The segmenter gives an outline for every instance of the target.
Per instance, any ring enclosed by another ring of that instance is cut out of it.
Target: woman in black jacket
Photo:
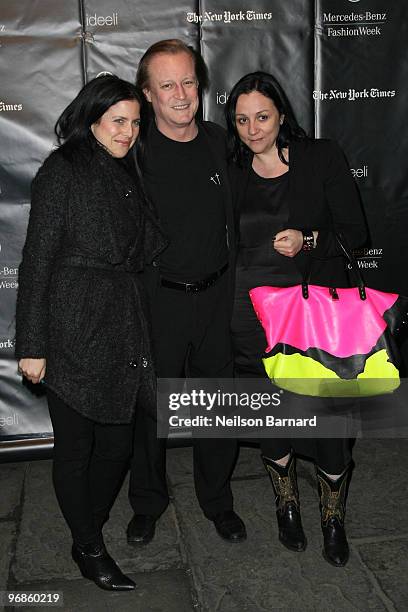
[[[313,284],[343,287],[348,285],[345,263],[335,237],[335,232],[342,234],[352,249],[365,241],[365,227],[357,191],[344,157],[336,144],[330,141],[309,139],[297,122],[286,95],[277,80],[269,73],[257,72],[243,77],[233,88],[225,107],[232,161],[231,171],[236,203],[239,236],[234,310],[232,323],[236,376],[245,378],[266,376],[261,357],[265,349],[265,335],[252,307],[248,293],[252,287],[268,285],[285,287],[301,283],[310,257],[314,259]],[[347,563],[349,552],[344,526],[345,496],[351,461],[349,439],[315,439],[312,444],[303,443],[301,449],[315,458],[320,489],[325,559],[338,567]],[[293,452],[299,448],[299,440],[277,439],[261,439],[262,457],[271,479],[276,496],[279,537],[282,543],[290,549],[300,551],[305,549],[306,541],[301,522]]]
[[[154,408],[154,376],[143,292],[138,273],[161,250],[163,243],[160,231],[144,197],[133,149],[139,131],[141,95],[135,86],[109,74],[90,81],[61,115],[56,125],[56,133],[61,146],[48,157],[33,180],[30,218],[19,276],[16,323],[16,352],[21,373],[33,383],[45,382],[54,435],[53,481],[60,506],[73,536],[72,556],[83,574],[103,589],[122,590],[134,588],[134,582],[124,575],[107,552],[103,542],[102,531],[131,453],[133,421],[137,403]]]

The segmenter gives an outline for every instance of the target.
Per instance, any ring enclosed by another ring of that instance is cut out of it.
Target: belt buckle
[[[190,293],[198,291],[197,284],[195,283],[186,283],[185,286],[186,293]]]
[[[211,276],[206,279],[201,280],[194,283],[186,283],[185,286],[186,293],[195,293],[206,289],[212,286],[220,276],[219,272]]]

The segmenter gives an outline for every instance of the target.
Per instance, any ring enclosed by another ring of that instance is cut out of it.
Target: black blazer
[[[214,162],[214,166],[219,169],[220,178],[223,195],[223,199],[226,221],[226,227],[227,241],[229,249],[229,269],[227,273],[230,279],[230,290],[232,287],[232,273],[234,266],[234,251],[236,242],[232,195],[229,180],[227,160],[227,155],[226,132],[221,126],[211,122],[200,122],[199,125],[207,143]],[[157,256],[150,266],[145,267],[144,277],[151,300],[155,298],[156,292],[160,284],[159,268],[160,262]],[[228,296],[232,303],[232,291],[230,291]]]
[[[156,222],[142,204],[135,179],[126,170],[122,162],[114,159],[101,147],[77,150],[72,160],[66,159],[59,150],[52,153],[40,169],[32,184],[32,198],[29,225],[19,275],[16,322],[16,355],[18,359],[23,357],[46,358],[46,382],[65,402],[80,413],[96,421],[108,423],[128,423],[133,417],[141,376],[148,377],[148,382],[153,392],[155,381],[151,361],[148,327],[142,286],[139,273],[146,260],[151,261],[164,244]],[[147,359],[149,367],[143,367],[143,358]]]
[[[328,140],[312,140],[307,139],[291,143],[289,149],[289,204],[290,210],[287,229],[310,229],[319,231],[316,249],[310,252],[299,251],[294,260],[300,272],[304,274],[308,267],[309,258],[313,257],[312,275],[311,280],[314,284],[343,287],[350,285],[345,262],[334,233],[340,233],[350,250],[360,246],[366,241],[366,226],[357,189],[342,151],[335,142]],[[243,169],[231,163],[230,171],[235,209],[236,236],[239,236],[239,212],[245,196],[249,173],[253,158],[252,155]]]

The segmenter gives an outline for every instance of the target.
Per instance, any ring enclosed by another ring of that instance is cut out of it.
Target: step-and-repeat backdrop
[[[338,139],[348,158],[351,172],[358,183],[371,234],[370,243],[358,252],[359,264],[369,285],[408,294],[408,174],[406,169],[408,156],[408,65],[406,49],[408,31],[408,7],[399,0],[182,0],[170,3],[166,0],[0,0],[0,442],[49,437],[52,431],[44,399],[40,391],[21,382],[14,358],[14,316],[19,266],[30,206],[30,183],[42,161],[54,146],[53,127],[58,116],[87,80],[107,71],[133,81],[139,59],[149,45],[162,38],[180,38],[200,50],[208,65],[212,85],[203,100],[203,117],[223,124],[223,110],[231,86],[245,73],[259,69],[274,73],[287,91],[301,123],[311,135]]]

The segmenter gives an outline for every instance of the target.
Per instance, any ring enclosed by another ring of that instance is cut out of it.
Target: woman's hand
[[[39,383],[45,377],[46,365],[46,358],[24,358],[19,361],[18,368],[20,373],[30,381],[35,384]]]
[[[303,235],[301,231],[297,230],[290,229],[286,229],[281,231],[276,234],[274,241],[274,247],[276,251],[282,255],[289,257],[294,257],[302,249],[303,243]]]

